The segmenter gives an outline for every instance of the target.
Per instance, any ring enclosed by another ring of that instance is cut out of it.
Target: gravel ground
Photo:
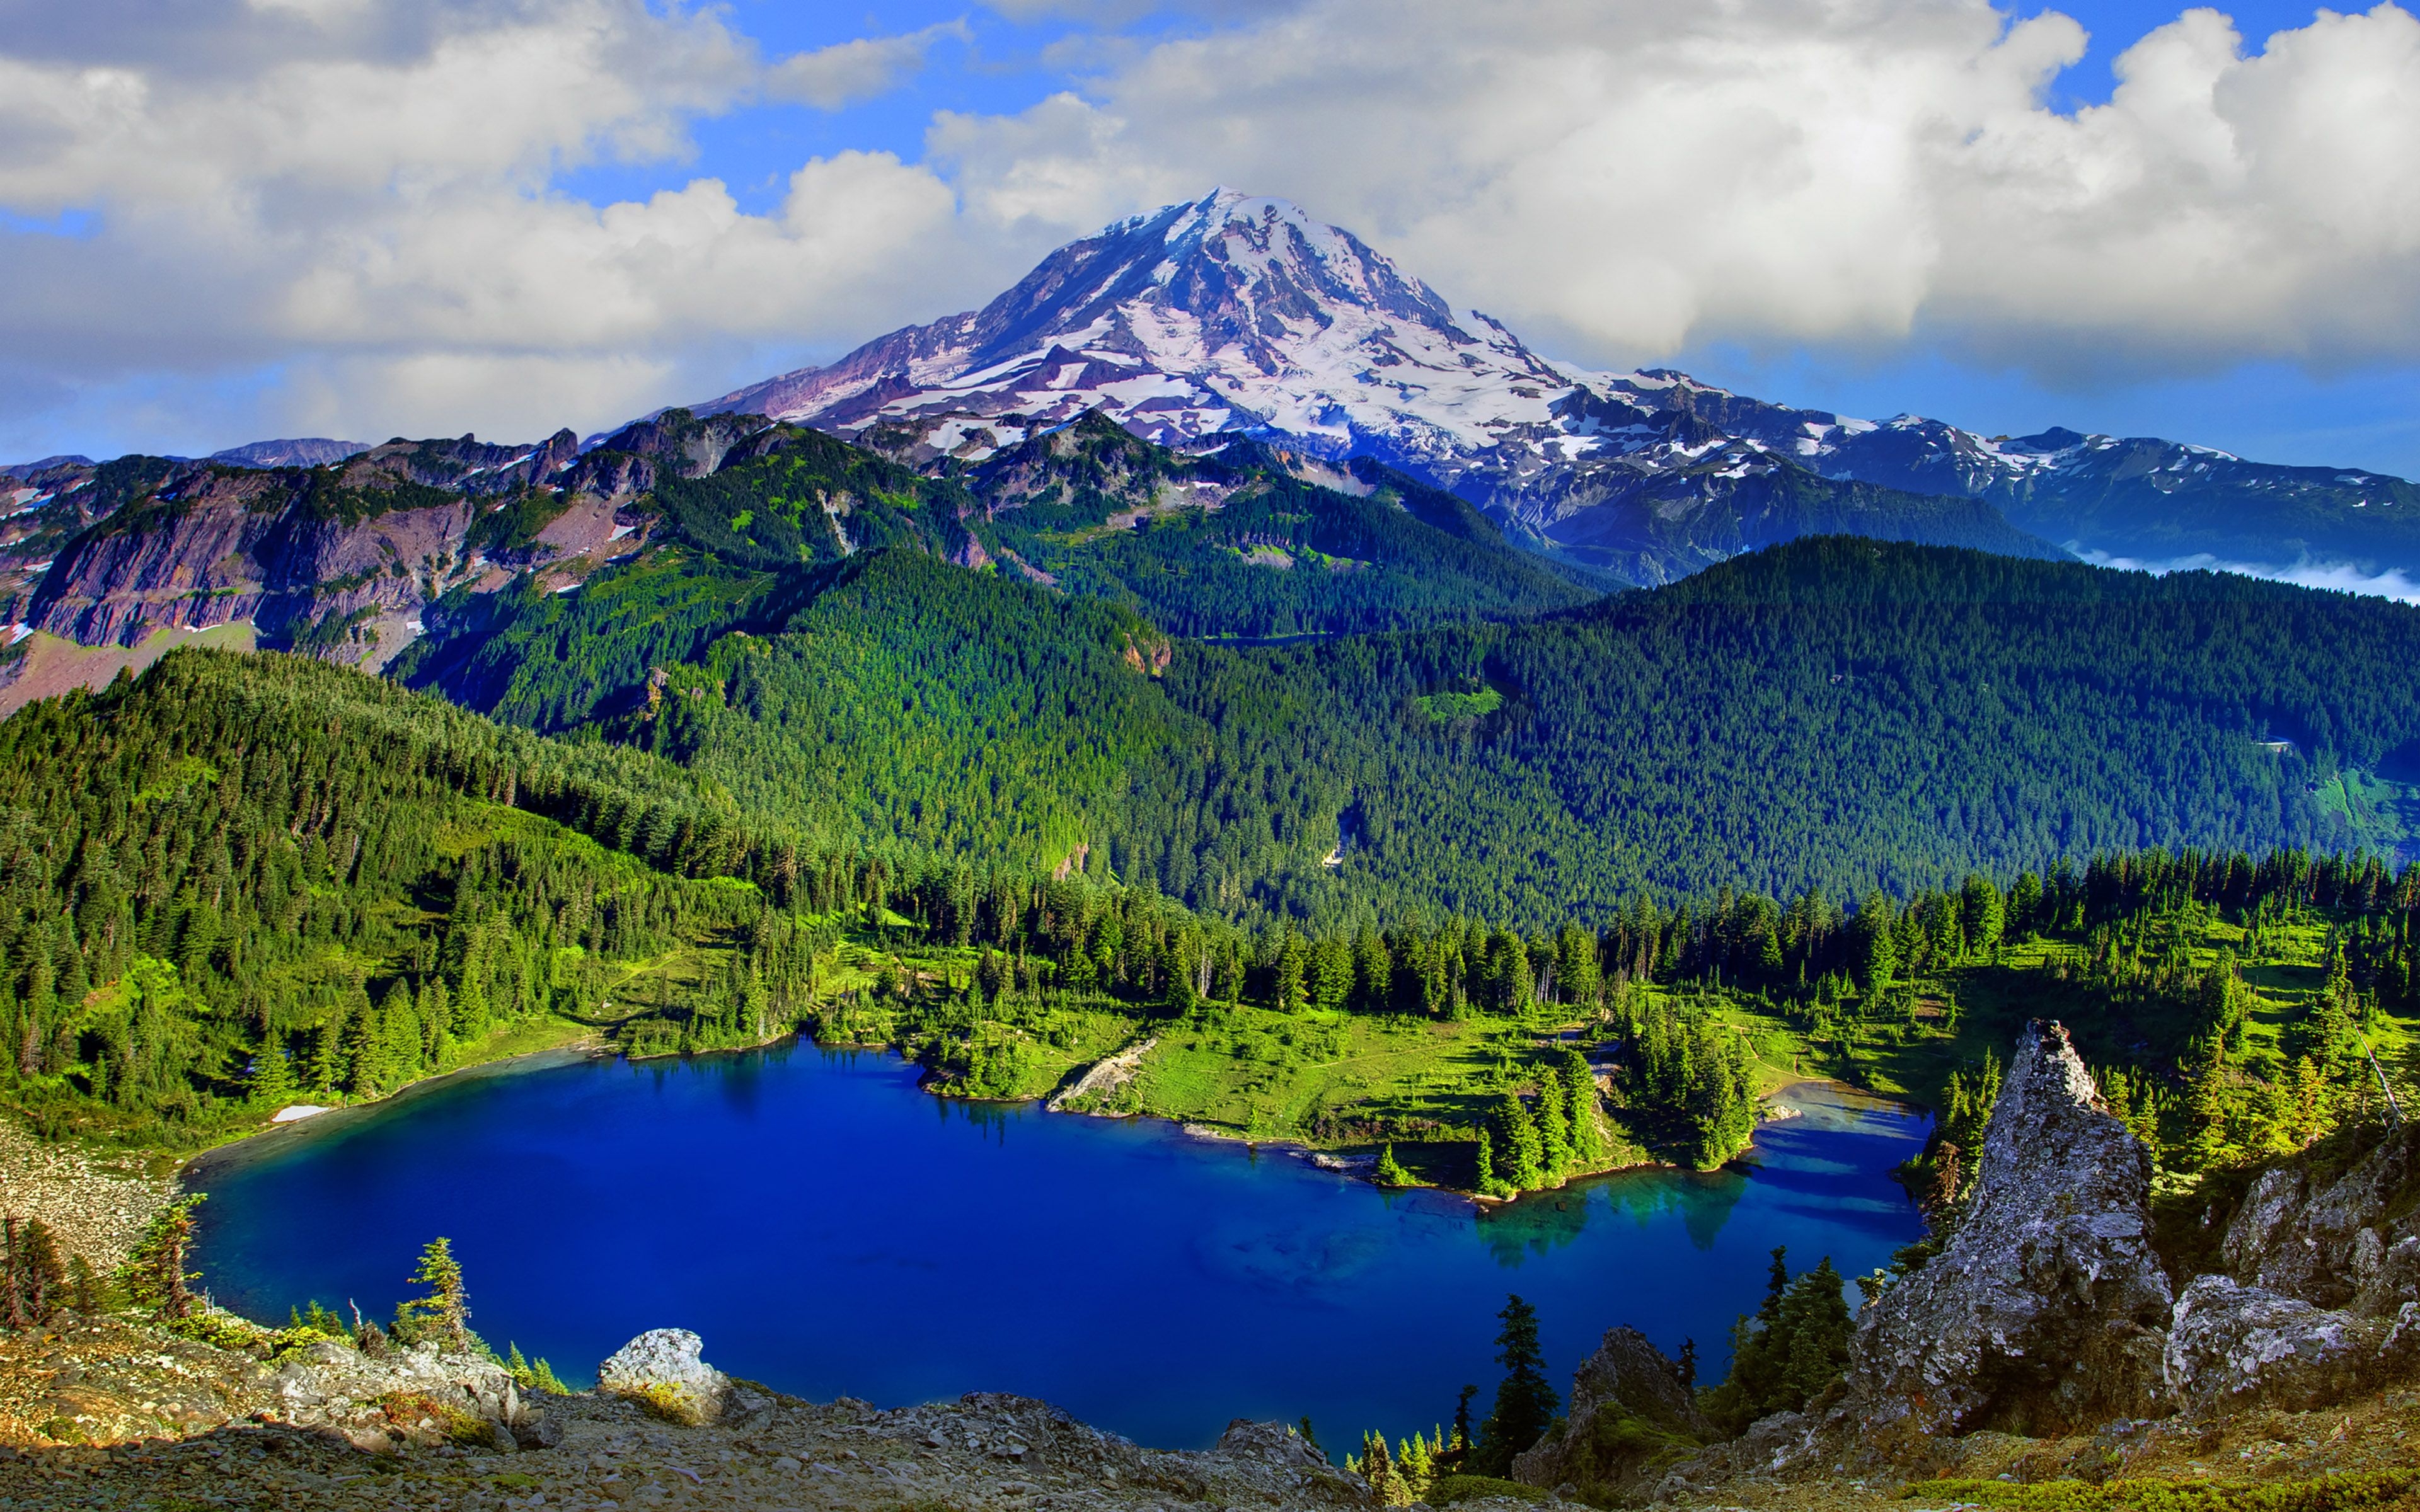
[[[428,1508],[435,1512],[496,1512],[509,1508],[719,1508],[1054,1509],[1374,1508],[1362,1483],[1329,1467],[1278,1425],[1239,1424],[1215,1452],[1156,1452],[1094,1429],[1038,1400],[989,1395],[886,1412],[846,1398],[820,1405],[747,1386],[733,1395],[747,1410],[706,1427],[669,1423],[629,1400],[594,1394],[529,1396],[516,1438],[474,1418],[457,1421],[454,1439],[428,1415],[427,1396],[381,1390],[428,1361],[378,1364],[326,1343],[282,1363],[177,1337],[147,1325],[110,1319],[0,1335],[0,1507],[137,1507],[191,1512],[206,1507]]]
[[[55,1232],[63,1255],[81,1255],[99,1271],[109,1272],[122,1262],[152,1217],[173,1194],[173,1177],[164,1167],[155,1170],[139,1156],[101,1159],[71,1144],[41,1141],[15,1118],[0,1117],[0,1214],[40,1218]]]

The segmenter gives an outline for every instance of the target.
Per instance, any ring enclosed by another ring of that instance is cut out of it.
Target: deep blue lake
[[[605,1355],[645,1328],[687,1326],[725,1371],[822,1400],[845,1393],[889,1407],[988,1389],[1037,1396],[1150,1445],[1205,1446],[1233,1416],[1311,1420],[1331,1449],[1377,1426],[1398,1435],[1450,1420],[1458,1386],[1477,1381],[1482,1412],[1494,1390],[1494,1313],[1516,1290],[1537,1307],[1558,1387],[1609,1325],[1636,1325],[1669,1353],[1694,1336],[1707,1381],[1726,1369],[1730,1323],[1761,1298],[1771,1247],[1787,1243],[1794,1271],[1828,1256],[1845,1275],[1864,1273],[1921,1232],[1919,1217],[1885,1172],[1916,1149],[1924,1126],[1905,1111],[1810,1084],[1787,1094],[1805,1116],[1766,1125],[1745,1172],[1616,1174],[1481,1216],[1469,1202],[1432,1193],[1388,1195],[1294,1156],[1193,1137],[1157,1120],[1115,1121],[940,1101],[916,1090],[914,1071],[888,1056],[796,1046],[689,1061],[585,1062],[440,1082],[378,1108],[337,1114],[240,1146],[201,1168],[198,1262],[216,1300],[265,1319],[310,1298],[387,1318],[428,1238],[449,1235],[467,1270],[475,1328],[501,1351],[510,1342],[582,1381]]]

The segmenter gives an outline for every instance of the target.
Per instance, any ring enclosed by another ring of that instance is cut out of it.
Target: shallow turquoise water
[[[1449,1418],[1461,1382],[1493,1392],[1495,1313],[1515,1290],[1539,1308],[1549,1364],[1562,1382],[1606,1326],[1633,1324],[1670,1352],[1694,1335],[1710,1379],[1724,1369],[1730,1322],[1760,1298],[1770,1248],[1787,1243],[1796,1270],[1828,1254],[1844,1275],[1867,1272],[1920,1232],[1920,1221],[1886,1171],[1916,1149],[1923,1125],[1904,1111],[1812,1087],[1794,1089],[1806,1116],[1765,1126],[1745,1172],[1619,1174],[1480,1216],[1466,1201],[1434,1194],[1388,1195],[1291,1156],[1190,1137],[1170,1125],[945,1103],[917,1091],[913,1070],[886,1056],[798,1046],[683,1062],[592,1062],[440,1083],[383,1108],[332,1116],[245,1146],[200,1170],[199,1263],[217,1300],[264,1318],[309,1298],[387,1316],[427,1238],[448,1234],[467,1269],[476,1328],[500,1350],[512,1341],[574,1378],[644,1328],[689,1326],[724,1370],[820,1399],[845,1393],[890,1406],[985,1389],[1032,1394],[1149,1444],[1205,1445],[1233,1416],[1311,1418],[1332,1449],[1374,1425],[1398,1435]]]

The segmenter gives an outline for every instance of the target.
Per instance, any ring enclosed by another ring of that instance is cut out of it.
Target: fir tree
[[[1483,1125],[1479,1129],[1476,1142],[1474,1188],[1481,1196],[1502,1196],[1512,1194],[1495,1174],[1492,1149],[1495,1136],[1490,1126]]]
[[[286,1050],[275,1035],[266,1035],[253,1056],[247,1085],[247,1098],[256,1107],[271,1109],[280,1108],[292,1102],[296,1089],[291,1062]]]
[[[1414,1179],[1397,1161],[1390,1142],[1383,1147],[1382,1151],[1373,1172],[1373,1180],[1378,1184],[1390,1187],[1406,1187],[1416,1184]]]
[[[1497,1360],[1507,1372],[1497,1390],[1493,1410],[1481,1427],[1472,1459],[1476,1473],[1502,1477],[1510,1474],[1512,1458],[1533,1446],[1546,1430],[1560,1405],[1559,1396],[1547,1381],[1535,1310],[1515,1293],[1497,1315],[1503,1325],[1497,1338]]]
[[[1474,1446],[1471,1406],[1479,1388],[1475,1383],[1466,1383],[1459,1390],[1453,1420],[1452,1437],[1445,1451],[1451,1465],[1458,1470],[1466,1464]]]
[[[467,1324],[470,1315],[462,1270],[451,1250],[450,1238],[440,1236],[426,1245],[411,1281],[428,1289],[424,1296],[407,1301],[397,1307],[396,1334],[411,1340],[432,1339],[453,1352],[470,1352],[477,1344]]]
[[[9,1264],[11,1286],[22,1293],[25,1312],[36,1321],[46,1321],[57,1311],[68,1274],[52,1230],[40,1218],[30,1219],[11,1236]]]
[[[1578,1049],[1565,1050],[1558,1069],[1562,1082],[1572,1129],[1571,1152],[1575,1165],[1590,1168],[1605,1156],[1604,1137],[1596,1114],[1596,1084],[1593,1072]]]
[[[133,1301],[163,1320],[179,1320],[191,1316],[194,1300],[188,1284],[199,1275],[185,1269],[192,1240],[192,1211],[205,1197],[195,1194],[169,1203],[157,1213],[136,1245],[122,1273],[127,1292]]]

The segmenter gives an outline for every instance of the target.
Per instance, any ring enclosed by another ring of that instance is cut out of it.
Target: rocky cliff
[[[2202,1413],[2262,1406],[2300,1410],[2326,1406],[2420,1368],[2420,1136],[2400,1126],[2334,1179],[2301,1163],[2267,1171],[2254,1183],[2236,1211],[2219,1248],[2225,1273],[2198,1276],[2180,1298],[2166,1356],[2166,1379],[2180,1406]]]
[[[1609,1329],[1599,1347],[1575,1373],[1565,1427],[1516,1458],[1512,1471],[1517,1480],[1544,1488],[1567,1488],[1595,1504],[1637,1501],[1679,1461],[1686,1458],[1715,1435],[1713,1427],[1699,1411],[1679,1366],[1633,1328]]]
[[[1976,1188],[1944,1252],[1886,1292],[1862,1319],[1853,1355],[1854,1409],[1874,1430],[1900,1423],[1929,1434],[1994,1428],[2036,1434],[2063,1431],[2081,1423],[2149,1412],[2163,1391],[2162,1349],[2173,1298],[2150,1240],[2149,1153],[2102,1101],[2092,1078],[2060,1026],[2042,1023],[2021,1038],[1990,1126]]]
[[[1684,1499],[1748,1480],[1929,1475],[2008,1458],[2008,1444],[2064,1441],[2051,1467],[2101,1473],[2151,1453],[2153,1444],[2203,1445],[2251,1412],[2304,1412],[2363,1401],[2420,1373],[2420,1180],[2414,1180],[2420,1143],[2408,1129],[2387,1132],[2344,1172],[2327,1176],[2299,1165],[2265,1173],[2239,1207],[2219,1248],[2227,1272],[2191,1277],[2179,1295],[2151,1243],[2149,1154],[2107,1107],[2061,1026],[2038,1022],[2021,1037],[1992,1118],[1978,1183],[1939,1253],[1866,1305],[1844,1378],[1805,1412],[1765,1417],[1740,1438],[1674,1465],[1658,1494]],[[1536,1484],[1565,1468],[1541,1448],[1523,1459]]]

